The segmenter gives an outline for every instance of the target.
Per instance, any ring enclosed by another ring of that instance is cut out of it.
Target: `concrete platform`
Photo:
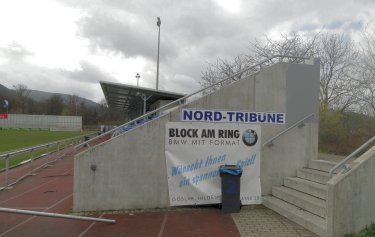
[[[312,233],[261,205],[243,207],[239,214],[223,214],[218,208],[210,207],[176,208],[148,210],[120,211],[92,214],[96,217],[115,219],[117,224],[98,223],[89,221],[82,221],[22,215],[18,214],[0,213],[0,237],[10,237],[29,236],[48,237],[91,236],[95,237],[100,236],[166,236],[228,236],[232,237],[243,236],[314,236]],[[73,196],[73,155],[69,151],[66,156],[49,166],[38,171],[35,176],[28,177],[17,184],[11,189],[7,189],[0,192],[0,207],[16,208],[30,210],[61,213],[66,214],[71,213]],[[11,172],[17,173],[17,169]]]

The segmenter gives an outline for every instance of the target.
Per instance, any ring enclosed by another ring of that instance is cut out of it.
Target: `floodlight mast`
[[[139,82],[140,74],[138,73],[137,72],[135,77],[137,78],[137,87],[139,87]]]
[[[156,82],[156,90],[158,90],[159,78],[159,61],[160,45],[160,28],[161,22],[160,17],[157,17],[158,34],[158,44],[157,61],[157,65]]]

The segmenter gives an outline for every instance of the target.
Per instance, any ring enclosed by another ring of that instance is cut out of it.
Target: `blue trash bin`
[[[240,181],[242,173],[242,168],[237,165],[221,165],[219,169],[221,180],[222,203],[222,211],[225,213],[236,213],[240,212],[241,207],[240,192]]]

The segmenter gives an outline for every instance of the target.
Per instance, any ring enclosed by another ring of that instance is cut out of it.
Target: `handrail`
[[[262,147],[266,147],[264,146],[269,145],[269,146],[273,145],[273,141],[277,139],[277,138],[281,136],[285,133],[297,126],[298,126],[303,123],[305,123],[303,122],[311,117],[315,117],[315,114],[313,113],[305,117],[298,121],[288,128],[284,130],[272,138],[268,140],[264,143],[263,143]]]
[[[252,69],[262,65],[263,64],[273,59],[278,58],[290,58],[306,60],[311,59],[311,57],[300,57],[296,56],[280,55],[275,55],[256,64],[240,71],[215,83],[197,91],[185,96],[170,103],[147,113],[139,117],[121,125],[121,126],[114,128],[102,134],[82,143],[75,146],[75,149],[79,149],[78,148],[86,145],[86,146],[92,141],[102,137],[106,135],[110,134],[118,129],[120,129],[139,120],[146,118],[149,116],[154,114],[167,108],[169,108],[174,105],[179,105],[183,103],[189,98],[193,96],[206,90],[216,86],[234,77]]]
[[[86,136],[88,136],[93,134],[95,133],[91,133],[91,134],[73,137],[74,138],[68,138],[52,142],[34,146],[9,152],[5,152],[0,154],[0,160],[13,156],[24,153],[36,150],[43,148],[46,148],[60,143],[64,143],[71,140],[75,140],[80,139]]]
[[[112,219],[108,219],[92,217],[80,216],[70,215],[57,213],[45,212],[27,210],[10,208],[4,208],[0,207],[0,212],[12,213],[29,215],[38,216],[51,217],[56,218],[60,218],[76,220],[91,221],[109,223],[116,223],[116,220]]]
[[[340,162],[330,169],[329,174],[330,177],[332,177],[333,173],[339,168],[345,165],[345,163],[356,155],[373,142],[375,141],[375,136],[374,136],[362,145],[349,155]]]
[[[65,154],[60,154],[61,145],[66,147],[64,149],[65,151],[68,146],[74,145],[77,141],[78,142],[84,137],[94,134],[95,133],[87,134],[86,135],[78,136],[72,138],[68,138],[49,143],[35,146],[27,148],[17,150],[3,153],[0,154],[0,160],[5,160],[5,168],[0,171],[1,172],[5,171],[5,185],[2,187],[0,187],[0,191],[4,190],[17,183],[41,168],[60,159],[68,153],[61,152]],[[17,166],[26,162],[30,162],[30,170],[26,173],[19,177],[14,181],[11,180],[9,176],[10,172],[9,171],[11,168],[9,162],[12,157],[25,153],[30,153],[30,158],[19,164],[15,166]],[[37,167],[34,167],[34,160],[42,157],[46,157],[44,163]],[[50,147],[53,147],[57,145],[56,158],[55,160],[48,159],[50,154],[54,153],[54,151],[50,151]],[[37,157],[34,157],[34,151],[43,150],[41,149],[46,149],[46,154],[41,155]]]

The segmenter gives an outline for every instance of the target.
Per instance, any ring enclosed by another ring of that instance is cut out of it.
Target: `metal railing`
[[[86,138],[94,134],[86,134],[86,135],[65,139],[45,144],[35,146],[14,151],[6,152],[0,154],[0,161],[5,161],[5,167],[0,170],[0,174],[4,175],[4,185],[2,188],[0,185],[0,191],[9,187],[17,183],[26,177],[31,175],[38,170],[55,161],[67,155],[67,148],[79,143]],[[9,175],[11,169],[20,165],[27,164],[25,163],[30,163],[30,167],[26,168],[23,174],[22,171],[19,176],[15,178],[15,181],[12,181]],[[12,166],[10,165],[10,161],[13,157],[14,159],[18,158],[21,159],[21,162]],[[34,162],[40,158],[43,158],[44,162],[39,163],[36,168]],[[50,158],[52,153],[55,153],[56,155],[55,159],[51,160]],[[59,154],[61,150],[64,150],[64,153]],[[27,157],[19,157],[22,155]]]
[[[284,134],[296,127],[300,127],[304,126],[305,121],[310,118],[313,117],[315,117],[315,114],[313,113],[305,117],[298,121],[288,128],[284,130],[275,136],[268,140],[264,143],[263,143],[262,147],[264,147],[268,145],[270,148],[273,144],[274,139],[275,140]]]
[[[0,206],[0,212],[12,213],[28,215],[37,216],[51,217],[56,218],[60,218],[77,220],[101,222],[108,223],[112,223],[112,224],[116,223],[116,220],[112,219],[107,219],[91,217],[81,216],[77,216],[64,214],[56,213],[45,212],[35,211],[26,210],[9,208],[1,208]]]
[[[331,168],[329,172],[329,176],[332,177],[334,172],[338,169],[342,167],[346,169],[346,170],[350,170],[350,166],[347,166],[346,164],[350,159],[354,157],[362,151],[368,146],[372,143],[375,142],[375,136],[374,136],[362,145],[349,155],[333,167]]]
[[[231,80],[235,77],[244,73],[257,67],[260,67],[267,62],[271,61],[276,58],[280,58],[282,59],[286,58],[291,59],[301,60],[305,63],[305,60],[310,60],[313,58],[307,57],[290,56],[282,55],[275,55],[256,64],[242,70],[213,84],[183,97],[172,102],[147,113],[122,125],[108,131],[94,138],[80,144],[75,147],[77,149],[83,146],[88,146],[91,141],[112,133],[119,129],[120,129],[131,124],[135,124],[136,122],[154,115],[163,111],[168,110],[174,107],[178,106],[182,104],[186,104],[189,98],[194,99],[200,98],[201,97],[196,97],[199,93],[203,93],[208,90],[214,88],[219,85],[223,85],[223,83]],[[282,60],[277,61],[281,62]]]

